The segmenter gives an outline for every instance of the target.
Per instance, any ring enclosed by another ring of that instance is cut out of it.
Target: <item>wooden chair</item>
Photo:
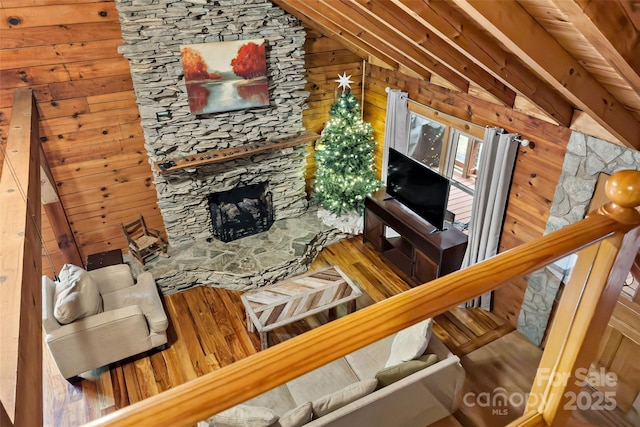
[[[167,252],[167,244],[162,238],[159,230],[150,228],[146,226],[143,216],[141,214],[139,219],[127,224],[121,224],[122,229],[126,239],[131,254],[146,270],[145,261],[146,259],[157,254],[161,256],[168,257]]]

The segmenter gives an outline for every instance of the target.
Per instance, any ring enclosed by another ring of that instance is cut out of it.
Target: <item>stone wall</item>
[[[151,162],[293,135],[303,131],[302,112],[309,94],[305,91],[304,44],[306,34],[298,20],[266,0],[116,0],[124,43],[118,50],[129,60],[133,82],[145,136],[145,146]],[[159,203],[170,245],[179,245],[211,237],[211,223],[206,200],[208,193],[228,190],[237,186],[268,181],[274,198],[275,220],[296,217],[307,210],[304,173],[306,148],[299,147],[182,171],[165,175],[154,174]],[[190,112],[180,56],[180,45],[265,38],[270,105],[266,107],[196,116]],[[159,121],[156,114],[166,112],[172,116],[169,120]]]
[[[640,152],[604,141],[578,132],[573,132],[568,144],[561,175],[557,186],[546,227],[545,234],[554,231],[583,219],[593,196],[598,178],[600,173],[610,174],[623,169],[640,169]],[[532,273],[529,279],[518,321],[518,330],[524,334],[536,345],[541,345],[556,296],[562,282],[566,280],[572,264],[570,260],[564,260],[546,268]]]

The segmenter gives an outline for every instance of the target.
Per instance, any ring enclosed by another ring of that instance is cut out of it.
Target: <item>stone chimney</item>
[[[304,45],[306,34],[298,20],[266,0],[237,1],[233,0],[116,0],[124,42],[119,51],[128,59],[145,137],[145,146],[151,163],[191,156],[207,151],[224,149],[288,137],[303,132],[302,113],[309,93],[305,90]],[[161,174],[152,166],[161,211],[170,245],[201,241],[211,237],[211,221],[207,201],[208,194],[225,191],[241,186],[267,182],[273,199],[275,220],[299,216],[307,210],[305,187],[305,144],[283,150],[274,150],[243,158]],[[269,97],[269,106],[197,116],[190,112],[180,54],[180,45],[251,39],[265,39]]]

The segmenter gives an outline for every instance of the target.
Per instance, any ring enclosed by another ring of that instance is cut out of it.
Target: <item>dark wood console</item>
[[[382,253],[387,259],[418,284],[422,284],[457,270],[460,268],[466,249],[468,240],[467,235],[461,231],[451,226],[442,231],[436,231],[435,227],[401,203],[387,195],[385,188],[381,188],[365,200],[363,241],[371,243],[374,248]],[[390,233],[387,228],[391,229],[397,233]]]

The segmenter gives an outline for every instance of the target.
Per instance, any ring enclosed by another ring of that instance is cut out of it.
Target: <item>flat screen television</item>
[[[389,151],[386,189],[387,193],[426,220],[438,230],[443,230],[450,187],[449,179],[419,162],[401,153],[391,147]]]

